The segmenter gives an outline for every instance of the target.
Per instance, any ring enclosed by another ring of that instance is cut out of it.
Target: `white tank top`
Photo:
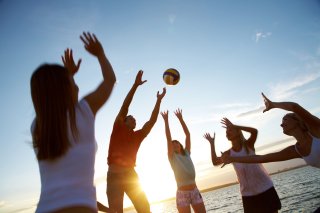
[[[251,196],[259,194],[273,187],[273,183],[267,172],[264,167],[260,164],[254,164],[236,163],[232,163],[237,175],[238,180],[240,187],[241,195],[244,196]],[[235,150],[230,149],[230,155],[233,157],[240,157],[250,155],[255,155],[255,152],[253,150],[249,149],[249,154],[247,154],[245,149],[243,146],[242,149],[238,152],[233,151]]]
[[[304,160],[308,165],[315,167],[320,168],[320,138],[317,138],[312,136],[313,139],[312,142],[310,154],[307,156],[302,156],[298,150],[296,144],[295,147],[296,151]]]
[[[39,202],[35,213],[50,212],[63,208],[74,206],[85,206],[97,210],[96,199],[96,192],[94,184],[94,175],[95,155],[97,147],[96,145],[94,125],[94,116],[87,102],[84,99],[79,102],[76,108],[76,123],[79,134],[78,140],[75,141],[69,128],[69,139],[72,145],[65,155],[53,162],[44,160],[38,161],[41,181],[41,192]],[[31,130],[34,128],[34,121]]]

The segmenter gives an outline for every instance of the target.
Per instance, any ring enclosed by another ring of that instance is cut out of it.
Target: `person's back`
[[[50,212],[66,206],[79,205],[84,205],[89,206],[93,209],[96,209],[96,192],[93,179],[94,175],[94,170],[96,146],[94,127],[94,116],[88,104],[84,99],[76,106],[76,125],[79,133],[76,139],[73,136],[70,129],[68,131],[68,136],[71,146],[65,154],[54,161],[50,160],[42,160],[38,161],[41,180],[41,193],[40,198],[36,212]]]
[[[99,61],[103,76],[103,80],[98,87],[87,95],[78,103],[78,95],[79,89],[73,78],[78,71],[80,66],[81,60],[76,65],[73,58],[72,50],[66,49],[62,58],[65,67],[57,64],[44,64],[37,68],[32,75],[31,80],[31,94],[36,116],[31,126],[32,144],[38,161],[41,181],[41,193],[36,212],[75,212],[88,213],[97,212],[96,192],[93,179],[94,173],[96,146],[94,125],[96,113],[104,104],[110,96],[116,79],[111,65],[106,57],[102,46],[94,34],[87,33],[83,33],[80,37],[87,51],[96,57]]]

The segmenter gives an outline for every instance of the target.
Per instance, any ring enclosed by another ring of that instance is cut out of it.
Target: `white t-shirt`
[[[241,193],[242,196],[250,196],[257,195],[273,187],[273,183],[266,170],[265,169],[262,165],[263,164],[257,164],[233,163],[233,165],[237,175]],[[239,152],[235,152],[235,151],[231,149],[229,154],[233,157],[239,157],[251,155],[255,155],[255,154],[254,150],[250,149],[249,150],[249,154],[247,154],[245,149],[243,146],[242,148]]]
[[[69,127],[69,140],[72,145],[65,155],[52,162],[44,160],[42,161],[38,161],[41,180],[41,193],[39,202],[37,207],[36,212],[51,212],[62,208],[76,206],[85,206],[93,209],[97,209],[96,198],[96,192],[94,184],[94,175],[95,155],[97,147],[95,136],[94,124],[95,119],[91,109],[85,99],[82,99],[78,104],[76,108],[76,123],[79,135],[77,141],[72,137],[71,131]],[[31,132],[34,126],[34,121],[31,130]]]

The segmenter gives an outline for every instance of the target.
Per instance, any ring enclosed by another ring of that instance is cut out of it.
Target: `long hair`
[[[43,64],[34,71],[31,78],[31,95],[36,115],[35,120],[35,125],[32,134],[33,146],[36,151],[38,160],[54,160],[65,154],[71,145],[68,138],[68,134],[69,124],[73,136],[76,137],[78,133],[77,131],[75,110],[76,102],[72,96],[72,86],[70,74],[68,73],[67,69],[62,66],[53,64]]]
[[[173,143],[175,142],[179,144],[182,155],[186,155],[185,150],[182,144],[177,140],[172,140],[172,144]]]
[[[302,131],[307,132],[309,131],[309,129],[306,123],[302,120],[300,116],[295,113],[288,113],[284,116],[287,116],[299,122],[299,125]]]

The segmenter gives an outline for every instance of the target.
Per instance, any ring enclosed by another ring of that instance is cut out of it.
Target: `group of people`
[[[157,92],[155,104],[149,120],[139,130],[135,130],[136,126],[136,121],[133,115],[128,114],[130,105],[137,89],[146,82],[143,78],[143,71],[139,71],[131,88],[126,96],[118,114],[115,119],[110,139],[108,155],[107,192],[109,208],[97,202],[94,181],[94,174],[95,156],[97,145],[95,138],[95,117],[97,113],[110,97],[116,81],[116,77],[113,69],[105,54],[103,47],[95,35],[85,31],[80,37],[86,50],[98,59],[101,68],[103,79],[96,89],[79,100],[78,95],[79,89],[74,80],[74,76],[80,68],[81,60],[74,62],[72,49],[66,49],[62,58],[63,66],[56,64],[43,64],[34,71],[31,78],[31,94],[35,112],[35,117],[31,126],[31,131],[34,151],[38,161],[41,181],[41,193],[36,212],[50,212],[67,213],[71,212],[88,213],[100,211],[122,213],[124,193],[130,198],[137,212],[150,213],[150,206],[147,197],[139,183],[139,178],[135,168],[137,153],[142,142],[151,131],[160,113],[164,121],[165,133],[167,141],[168,159],[174,174],[177,186],[176,203],[179,212],[191,212],[191,206],[196,213],[202,213],[206,211],[202,197],[195,180],[196,174],[194,165],[191,158],[191,137],[190,132],[183,118],[182,110],[178,108],[174,113],[180,123],[185,134],[185,145],[172,139],[169,124],[169,110],[159,111],[162,100],[166,94],[166,88]],[[308,165],[320,168],[320,119],[313,115],[296,103],[288,102],[273,102],[263,95],[267,111],[274,108],[278,108],[293,112],[284,116],[281,124],[284,134],[295,137],[297,143],[279,152],[263,155],[256,155],[254,146],[258,135],[257,129],[233,124],[229,119],[223,118],[221,122],[226,129],[226,136],[233,146],[219,157],[215,153],[215,134],[204,133],[204,138],[210,142],[212,162],[214,166],[218,165],[232,163],[236,172],[240,185],[244,212],[277,212],[281,207],[281,203],[271,179],[261,163],[289,160],[295,158],[303,158]],[[246,139],[242,132],[247,132],[251,135]]]

